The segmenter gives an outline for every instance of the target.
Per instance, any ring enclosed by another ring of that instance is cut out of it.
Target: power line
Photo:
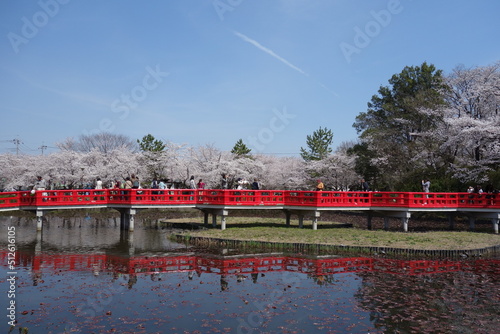
[[[16,146],[13,148],[6,148],[5,150],[9,152],[14,151],[17,156],[21,153],[26,152],[26,153],[30,152],[34,152],[38,150],[41,150],[41,155],[44,155],[48,149],[58,149],[58,147],[55,147],[46,145],[42,142],[41,146],[35,149],[24,144],[24,142],[18,138],[15,139],[7,140],[0,140],[0,143],[12,143]]]
[[[16,155],[19,155],[19,147],[22,142],[18,139],[13,139],[12,141],[16,146]]]
[[[45,154],[44,153],[44,150],[48,148],[47,146],[42,144],[42,146],[37,149],[40,149],[41,151],[41,155]]]

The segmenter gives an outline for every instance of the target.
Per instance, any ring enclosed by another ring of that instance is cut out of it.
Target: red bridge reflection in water
[[[420,275],[462,271],[471,271],[477,273],[486,273],[500,275],[500,259],[480,259],[464,261],[440,260],[408,260],[362,257],[330,257],[312,258],[289,256],[268,256],[264,255],[247,257],[237,256],[225,256],[193,255],[187,254],[167,256],[136,256],[128,257],[104,254],[41,254],[37,255],[29,254],[18,251],[16,255],[16,266],[29,267],[34,274],[55,271],[78,271],[109,272],[132,275],[189,272],[200,274],[207,273],[222,275],[234,275],[257,274],[272,272],[298,272],[317,277],[321,276],[355,272],[382,272],[401,275]],[[8,252],[2,251],[0,255],[0,259],[3,266],[7,263]]]

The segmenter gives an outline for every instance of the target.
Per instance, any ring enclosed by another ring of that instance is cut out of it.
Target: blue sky
[[[334,132],[334,147],[345,141],[356,140],[357,135],[352,126],[356,116],[366,110],[367,102],[389,78],[407,66],[421,65],[425,61],[448,73],[460,63],[468,67],[489,65],[500,59],[499,24],[500,2],[496,0],[475,1],[359,0],[195,0],[145,1],[49,0],[31,1],[5,0],[0,2],[0,112],[1,116],[0,153],[15,152],[14,138],[19,140],[21,153],[41,154],[41,146],[47,146],[46,153],[55,151],[55,144],[68,138],[101,131],[108,131],[138,139],[149,133],[159,139],[196,146],[210,144],[229,151],[240,138],[257,153],[296,155],[305,144],[306,137],[322,126]]]

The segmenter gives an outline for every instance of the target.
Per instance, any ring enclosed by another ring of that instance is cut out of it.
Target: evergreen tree
[[[239,139],[236,143],[231,151],[236,157],[248,157],[251,151],[244,143],[242,139]]]
[[[375,152],[371,151],[366,143],[359,143],[346,150],[349,156],[355,156],[355,162],[354,171],[368,182],[369,180],[373,189],[379,189],[378,181],[379,173],[378,168],[371,162],[375,157]]]
[[[137,142],[142,152],[141,158],[139,159],[146,168],[150,177],[154,179],[161,177],[161,173],[162,167],[160,163],[162,156],[165,152],[166,145],[163,141],[156,139],[153,135],[149,134],[144,136],[141,141],[137,140]]]
[[[437,171],[435,163],[429,160],[429,155],[423,157],[421,153],[436,150],[437,143],[423,134],[438,127],[443,121],[443,113],[438,111],[446,105],[443,93],[449,89],[444,80],[441,70],[437,70],[434,65],[425,63],[420,66],[405,67],[401,73],[393,75],[389,81],[390,86],[382,86],[368,104],[368,111],[357,115],[354,127],[367,147],[363,150],[365,157],[370,156],[372,161],[376,161],[381,178],[381,189],[402,189],[415,182],[415,174],[421,176],[417,178],[436,176]]]
[[[308,149],[301,148],[301,154],[302,158],[306,161],[310,161],[321,160],[325,159],[332,151],[331,145],[333,141],[333,134],[331,130],[321,127],[311,135],[307,135],[306,142]]]
[[[160,152],[165,150],[166,146],[161,140],[157,140],[153,135],[149,134],[145,136],[144,136],[141,141],[137,140],[137,144],[138,143],[141,150],[145,152],[147,151],[150,152]]]

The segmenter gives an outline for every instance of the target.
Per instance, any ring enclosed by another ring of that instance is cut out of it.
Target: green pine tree
[[[301,148],[301,153],[302,158],[306,161],[319,160],[325,159],[332,151],[331,145],[333,141],[333,133],[330,129],[320,127],[319,129],[315,131],[312,135],[307,136],[306,142],[308,149]]]
[[[163,152],[166,147],[166,145],[160,140],[155,139],[154,135],[149,134],[145,136],[144,136],[141,141],[137,140],[137,144],[138,143],[141,150],[145,152]]]
[[[236,143],[231,151],[231,153],[235,154],[238,157],[248,156],[249,155],[251,151],[244,143],[242,139],[239,139]]]

